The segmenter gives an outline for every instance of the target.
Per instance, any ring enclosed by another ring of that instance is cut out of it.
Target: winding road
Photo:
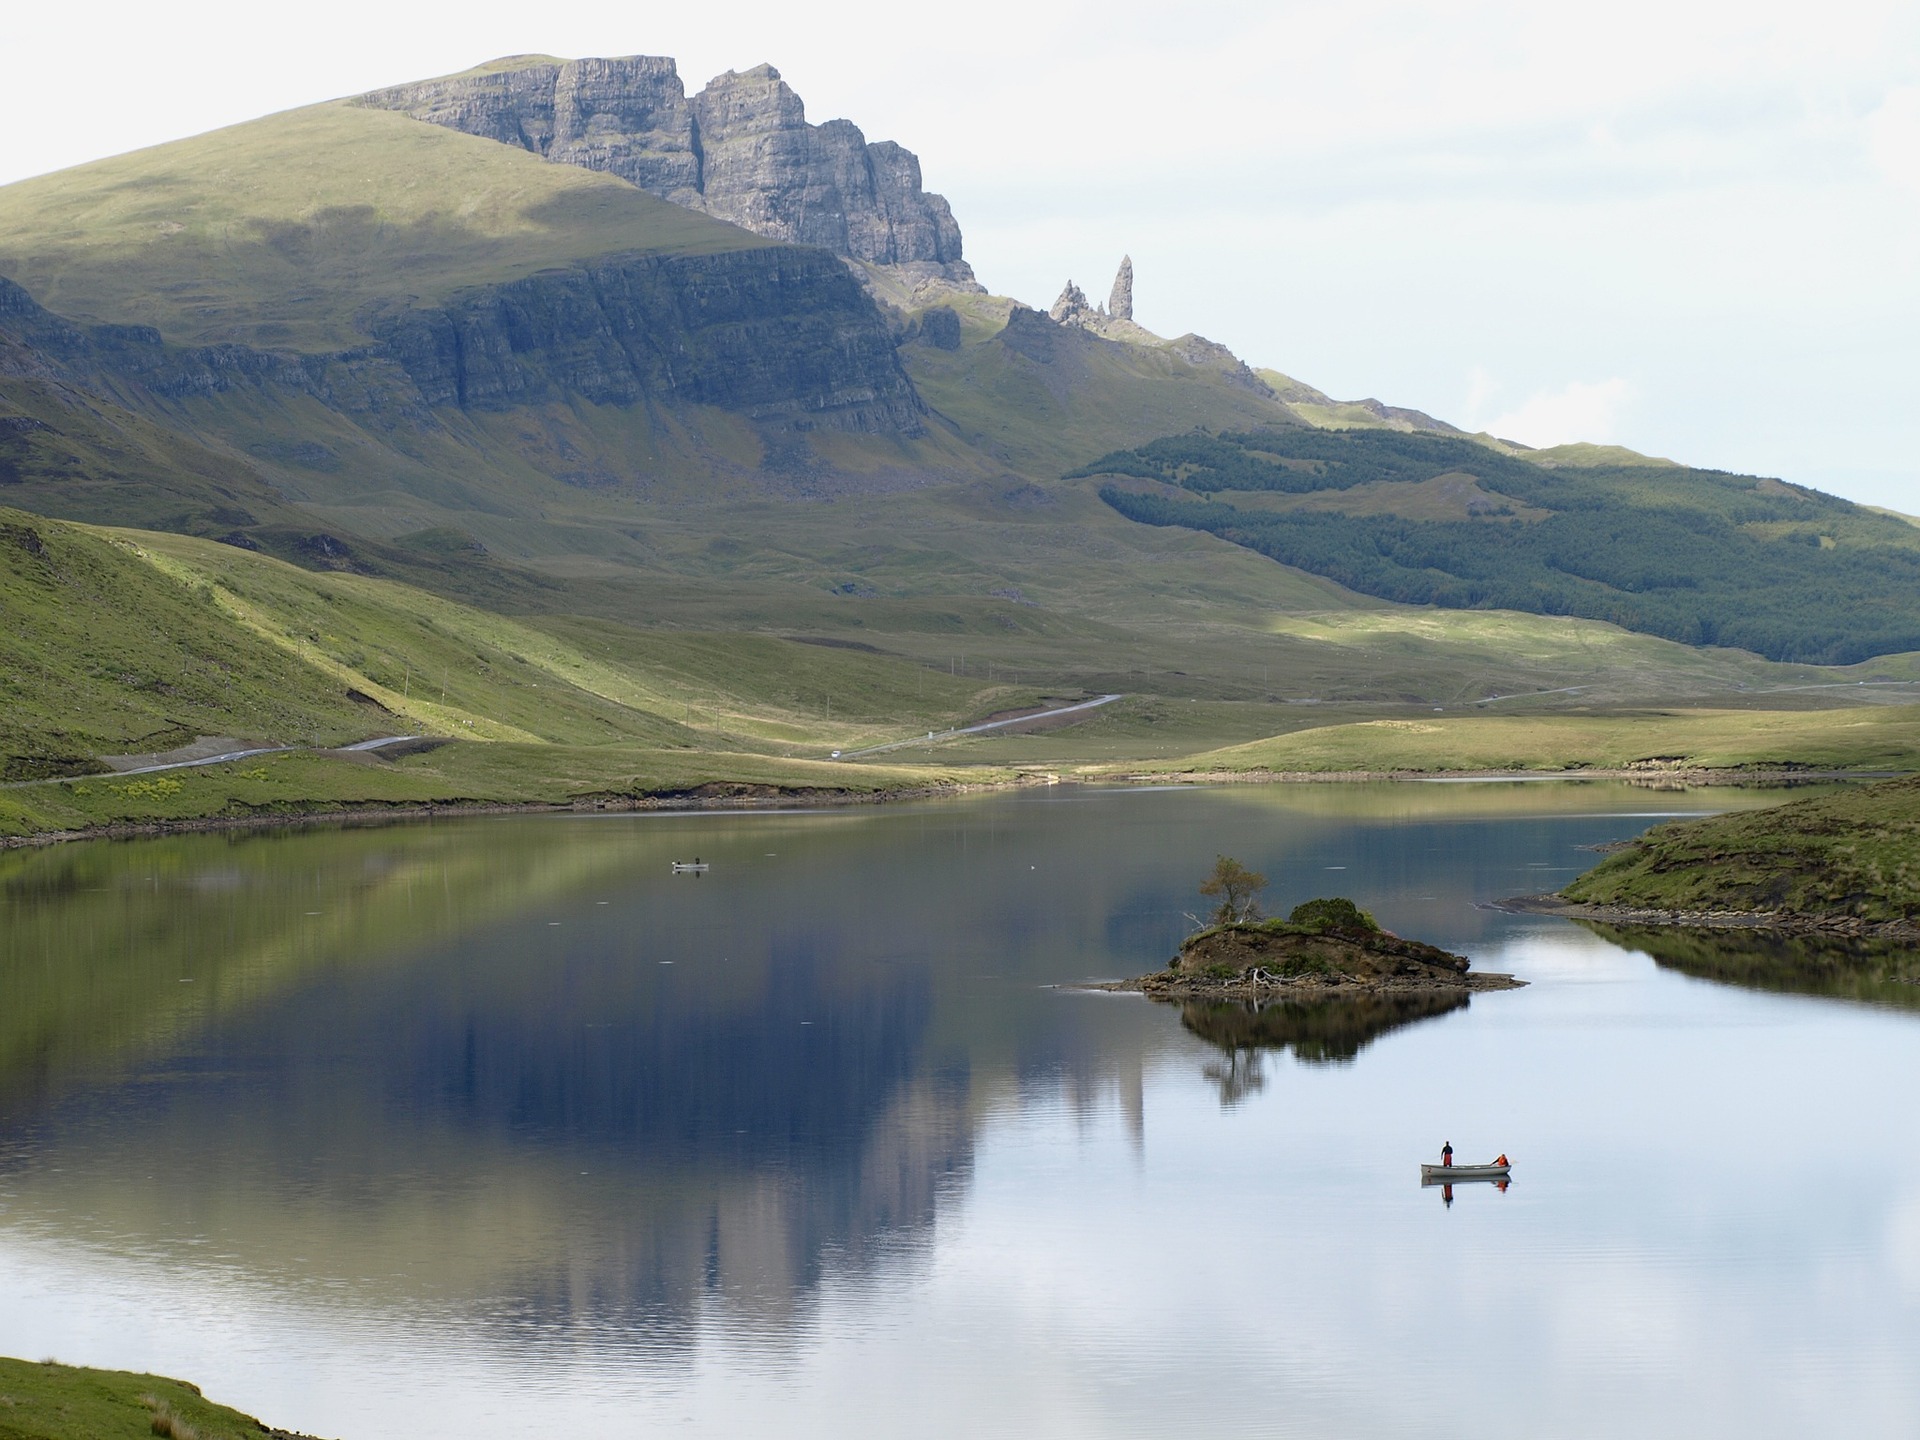
[[[849,751],[835,751],[830,758],[849,760],[905,748],[943,742],[952,739],[1092,710],[1124,698],[1122,694],[1105,695],[1071,705],[939,732],[930,732],[925,736]]]
[[[23,788],[29,786],[62,783],[76,780],[107,779],[146,775],[185,768],[192,768],[232,762],[263,755],[289,753],[300,749],[317,753],[374,751],[388,746],[422,738],[415,734],[374,738],[336,747],[271,746],[244,749],[203,757],[84,775],[60,776],[10,783],[0,788]]]

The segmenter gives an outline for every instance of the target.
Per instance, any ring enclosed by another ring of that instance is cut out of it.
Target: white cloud
[[[1920,192],[1920,87],[1906,87],[1891,92],[1879,108],[1869,117],[1865,127],[1868,151],[1876,166],[1888,181]]]
[[[1469,417],[1477,417],[1483,413],[1502,388],[1499,381],[1483,366],[1476,365],[1469,371],[1467,399],[1464,413]]]
[[[1617,415],[1632,400],[1632,386],[1626,379],[1617,377],[1595,382],[1574,381],[1558,391],[1536,393],[1518,407],[1478,424],[1494,435],[1538,448],[1579,441],[1606,443],[1615,440]]]

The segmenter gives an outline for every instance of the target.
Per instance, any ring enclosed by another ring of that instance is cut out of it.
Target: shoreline
[[[0,851],[41,847],[80,841],[158,838],[182,834],[277,829],[330,824],[350,825],[518,815],[718,811],[771,812],[793,809],[828,809],[937,798],[1056,783],[1050,776],[1027,780],[956,784],[870,791],[783,791],[749,782],[633,797],[585,797],[571,801],[408,804],[114,823],[21,836],[0,836]]]
[[[1412,771],[1408,770],[1143,772],[1069,776],[1056,770],[1025,772],[1011,779],[872,790],[789,790],[753,782],[715,782],[687,792],[535,802],[462,802],[380,805],[240,815],[211,815],[170,820],[128,821],[0,838],[0,852],[92,840],[158,838],[178,834],[527,814],[620,813],[709,809],[750,811],[783,808],[836,808],[922,800],[1060,784],[1132,786],[1171,785],[1412,783],[1544,783],[1586,780],[1638,782],[1652,788],[1780,786],[1894,778],[1911,772],[1794,769],[1709,769],[1663,770],[1596,768],[1552,771]]]
[[[1206,976],[1167,976],[1162,972],[1122,980],[1063,985],[1056,988],[1111,993],[1133,993],[1164,1002],[1255,1002],[1266,1003],[1388,995],[1459,995],[1524,988],[1530,983],[1505,972],[1467,971],[1456,983],[1437,979],[1394,976],[1374,978],[1312,974],[1293,976],[1240,976],[1229,979]]]
[[[1871,921],[1852,916],[1733,910],[1690,910],[1680,911],[1575,902],[1550,894],[1513,897],[1491,903],[1491,908],[1512,914],[1532,914],[1626,926],[1690,929],[1765,931],[1789,935],[1910,940],[1920,938],[1920,926],[1909,920]]]
[[[1389,782],[1402,783],[1514,783],[1595,780],[1638,782],[1653,788],[1731,786],[1777,786],[1840,781],[1872,781],[1899,778],[1915,772],[1900,770],[1836,770],[1786,766],[1769,768],[1699,767],[1670,769],[1589,767],[1555,770],[1454,770],[1238,771],[1128,772],[1100,777],[1106,783],[1147,784],[1268,784]]]

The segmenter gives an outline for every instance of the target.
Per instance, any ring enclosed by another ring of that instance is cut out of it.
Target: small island
[[[1201,893],[1221,899],[1211,925],[1190,936],[1164,970],[1101,988],[1145,993],[1154,999],[1263,1002],[1384,994],[1447,993],[1518,988],[1526,983],[1509,975],[1470,971],[1468,958],[1388,932],[1349,898],[1331,897],[1310,900],[1294,907],[1285,920],[1261,918],[1254,898],[1266,879],[1227,857],[1220,857]]]
[[[1294,909],[1287,918],[1216,925],[1191,936],[1164,970],[1106,987],[1141,992],[1157,999],[1257,1001],[1370,994],[1511,989],[1526,984],[1510,975],[1470,971],[1468,958],[1384,931],[1349,899],[1334,897],[1308,901]]]

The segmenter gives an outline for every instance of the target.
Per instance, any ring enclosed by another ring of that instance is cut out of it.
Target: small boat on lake
[[[671,861],[671,874],[683,874],[687,873],[698,874],[706,873],[710,868],[708,864],[697,858],[691,862],[679,861]]]
[[[1509,1178],[1511,1164],[1490,1163],[1481,1165],[1459,1165],[1451,1166],[1427,1164],[1420,1165],[1422,1185],[1459,1183],[1469,1181],[1482,1181],[1503,1180]]]

